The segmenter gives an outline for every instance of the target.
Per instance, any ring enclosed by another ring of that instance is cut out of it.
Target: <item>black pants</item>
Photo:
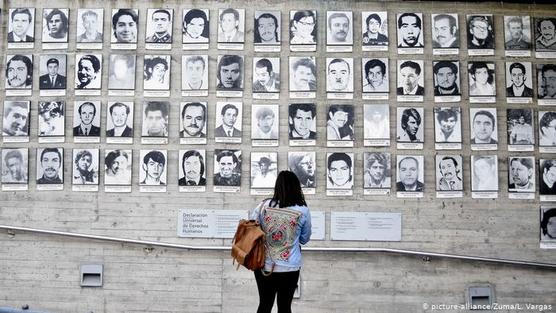
[[[273,273],[269,276],[264,276],[259,269],[255,273],[255,274],[259,295],[259,305],[257,313],[270,313],[272,309],[276,295],[277,295],[278,313],[291,313],[291,304],[295,290],[296,289],[300,271],[288,272],[277,272]]]

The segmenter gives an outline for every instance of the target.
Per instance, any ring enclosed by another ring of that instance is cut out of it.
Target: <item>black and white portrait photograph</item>
[[[316,152],[312,151],[294,152],[289,151],[288,154],[288,169],[294,173],[295,173],[299,180],[302,188],[316,188]]]
[[[133,137],[133,123],[134,103],[122,101],[122,102],[117,101],[115,102],[109,102],[108,104],[106,129],[106,137]]]
[[[33,43],[35,38],[34,30],[35,14],[35,8],[12,8],[8,10],[9,19],[8,22],[8,27],[7,42],[11,44]]]
[[[278,105],[252,105],[251,114],[251,138],[254,140],[278,140],[279,136],[279,110]]]
[[[168,137],[169,115],[170,103],[166,101],[146,101],[143,106],[143,113],[142,136],[145,137]]]
[[[505,36],[504,42],[505,50],[531,50],[531,21],[529,16],[504,16],[504,32]]]
[[[300,10],[298,11],[290,11],[290,45],[316,45],[317,41],[318,28],[317,25],[317,14],[316,10]]]
[[[494,62],[474,61],[470,61],[468,64],[469,82],[469,97],[476,96],[496,96],[495,64]]]
[[[75,89],[101,89],[102,69],[102,54],[81,54],[77,53],[75,60]]]
[[[327,160],[326,158],[327,169],[326,173],[327,189],[352,189],[354,180],[354,157],[353,153],[335,152],[333,153],[327,153]]]
[[[552,147],[556,146],[556,111],[538,111],[539,127],[539,147]]]
[[[139,159],[140,163],[139,174],[139,186],[165,186],[167,183],[167,169],[167,150],[144,150],[140,150],[140,155]]]
[[[209,31],[210,27],[209,22],[209,9],[183,9],[182,35],[183,43],[188,44],[209,43]]]
[[[215,125],[214,136],[221,138],[236,138],[233,142],[241,141],[242,133],[242,102],[217,102],[215,116]]]
[[[103,41],[104,9],[85,9],[79,8],[77,15],[77,21],[76,43],[102,43]]]
[[[362,11],[362,41],[363,51],[367,47],[385,47],[387,50],[388,44],[388,27],[387,12],[383,11],[378,12],[370,11]]]
[[[204,138],[204,142],[206,143],[207,131],[207,120],[208,116],[207,109],[207,102],[182,102],[180,105],[180,125],[179,138]]]
[[[223,91],[239,91],[243,90],[244,57],[239,55],[219,55],[217,63],[217,78],[216,82],[217,84],[216,89]]]
[[[556,52],[556,17],[538,17],[534,19],[535,23],[535,50],[538,52]]]
[[[100,124],[101,108],[100,101],[76,101],[74,105],[73,124],[73,133],[74,137],[79,137],[83,136],[88,137],[100,137]]]
[[[219,149],[215,149],[214,154],[214,163],[213,180],[214,186],[241,186],[241,171],[242,159],[241,150]]]
[[[549,248],[547,247],[553,248],[556,243],[556,208],[550,207],[540,207],[540,240],[541,248]]]
[[[435,97],[457,96],[461,96],[460,70],[459,61],[433,61],[434,87],[434,93]]]
[[[2,130],[2,134],[5,141],[7,137],[28,137],[30,128],[30,101],[14,100],[16,101],[4,101],[3,112]]]
[[[52,55],[40,55],[39,68],[39,87],[41,90],[62,89],[66,89],[67,85],[67,75],[66,71],[67,67],[66,56],[65,54],[58,54]]]
[[[135,90],[136,57],[136,55],[132,54],[111,54],[110,57],[108,85],[108,88],[112,90]]]
[[[280,92],[280,58],[276,57],[253,57],[253,93],[276,93]]]
[[[375,104],[371,105],[367,103],[364,107],[364,140],[390,140],[390,125],[389,106],[386,104]]]
[[[508,144],[511,145],[534,145],[535,143],[533,131],[533,109],[507,109],[507,122]]]
[[[254,45],[280,45],[281,40],[280,36],[281,32],[281,11],[260,11],[256,10],[254,16]]]
[[[205,150],[179,150],[179,175],[178,186],[206,186],[206,179],[207,175],[206,171],[207,167]]]
[[[327,11],[327,45],[353,45],[353,13],[350,11]]]
[[[1,175],[1,184],[29,184],[28,175],[29,171],[28,160],[28,148],[2,148],[2,157],[1,166],[2,170]]]
[[[61,42],[66,43],[68,42],[69,20],[69,9],[48,9],[44,8],[43,11],[42,34],[42,42],[44,43]]]
[[[436,155],[435,161],[436,183],[436,191],[463,191],[463,159],[461,155]]]
[[[139,10],[137,9],[129,9],[124,8],[120,9],[112,9],[112,17],[111,24],[112,28],[111,43],[126,44],[136,44],[137,40],[139,17],[138,18]]]
[[[539,191],[541,196],[544,195],[556,195],[556,159],[539,159],[539,171],[540,175],[539,179],[540,183]]]
[[[98,185],[99,181],[99,149],[79,149],[75,148],[77,149],[73,149],[72,166],[73,173],[72,174],[72,185]]]
[[[104,185],[120,185],[129,186],[131,185],[132,169],[132,163],[133,159],[132,154],[132,150],[122,150],[118,149],[114,150],[107,149],[105,152],[105,158],[104,162],[105,166]]]
[[[386,152],[364,152],[363,160],[364,172],[363,174],[364,186],[365,189],[391,189],[391,178],[392,174],[391,161],[391,154]]]
[[[269,189],[273,189],[275,185],[278,172],[278,156],[277,152],[251,152],[251,162],[250,166],[251,180],[251,189],[256,189],[260,188]]]
[[[424,62],[423,60],[398,60],[397,96],[423,96],[425,91],[424,86],[424,66],[423,68]]]
[[[435,143],[462,143],[462,136],[461,131],[462,127],[461,122],[461,116],[462,116],[460,107],[435,107],[434,110],[435,134]]]
[[[472,191],[477,192],[495,192],[499,190],[498,183],[498,159],[497,155],[471,155],[471,165]]]
[[[454,13],[442,13],[440,14],[431,14],[432,32],[432,45],[434,49],[459,48],[460,46],[460,31],[458,19],[458,15]]]
[[[397,44],[398,48],[424,48],[424,42],[423,19],[423,13],[402,13],[396,15],[397,21]]]
[[[525,192],[534,193],[536,188],[535,183],[535,158],[531,156],[522,156],[518,157],[509,157],[508,164],[508,190],[510,193],[515,192]]]
[[[289,60],[289,89],[290,91],[299,92],[299,91],[304,92],[315,92],[317,88],[316,73],[316,62],[315,57],[290,57]]]
[[[208,55],[182,55],[182,90],[195,91],[208,91]]]
[[[65,110],[65,101],[40,101],[38,104],[38,136],[41,137],[60,136],[64,136],[65,118],[64,120]]]
[[[511,98],[533,98],[533,86],[532,69],[531,62],[506,62],[505,66],[506,72],[506,97]]]
[[[362,58],[362,89],[363,93],[389,93],[388,62],[388,58]]]
[[[326,58],[327,70],[327,92],[338,93],[352,93],[354,89],[353,84],[354,77],[353,70],[353,58]]]
[[[147,90],[169,90],[170,87],[171,57],[170,55],[144,55],[144,71],[143,75],[144,89]]]
[[[484,144],[498,144],[497,123],[497,117],[496,108],[470,108],[470,122],[471,138],[470,142],[472,145],[477,144],[477,145]]]
[[[33,55],[29,54],[30,55],[15,54],[17,55],[6,55],[6,74],[5,89],[32,89],[33,73]]]
[[[424,143],[424,108],[420,107],[397,107],[397,143]]]
[[[288,109],[289,140],[312,140],[316,139],[316,105],[313,103],[290,103]]]
[[[64,168],[64,148],[37,148],[36,177],[36,183],[39,185],[57,184],[61,185],[65,181],[63,180]]]
[[[396,189],[399,192],[423,192],[425,187],[424,180],[424,156],[408,155],[396,155],[397,174]]]
[[[245,29],[245,9],[240,9],[228,8],[226,9],[219,9],[218,12],[219,17],[218,26],[218,43],[244,43],[245,37],[244,33]]]
[[[353,105],[336,105],[330,105],[328,109],[327,122],[327,141],[336,141],[341,140],[354,141],[354,123],[355,119],[354,114],[354,109]]]
[[[494,25],[493,14],[482,14],[480,15],[467,15],[467,46],[469,50],[480,50],[487,49],[492,50],[495,48]]]
[[[173,9],[147,9],[147,19],[145,41],[147,43],[172,44]]]
[[[545,104],[556,104],[556,64],[537,64],[537,75],[538,95],[538,99],[541,99],[546,102]]]

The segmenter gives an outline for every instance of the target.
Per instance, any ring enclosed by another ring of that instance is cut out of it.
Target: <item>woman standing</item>
[[[290,313],[293,296],[296,288],[302,262],[300,244],[305,244],[310,240],[311,232],[311,219],[298,178],[292,171],[281,171],[276,180],[273,198],[265,200],[256,208],[250,212],[250,219],[257,219],[266,235],[266,257],[264,269],[255,272],[255,276],[259,294],[259,305],[257,313],[270,313],[272,309],[276,295],[278,304],[278,313]]]

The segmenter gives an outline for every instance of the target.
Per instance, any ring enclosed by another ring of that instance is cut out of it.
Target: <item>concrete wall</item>
[[[227,252],[193,252],[89,241],[17,232],[14,236],[3,231],[0,235],[0,306],[20,307],[27,303],[31,308],[59,312],[255,312],[257,303],[257,292],[252,273],[245,270],[235,271]],[[461,105],[463,110],[464,164],[465,195],[463,199],[445,200],[434,198],[434,148],[432,70],[425,69],[425,149],[421,151],[396,151],[395,146],[385,149],[393,154],[415,153],[425,155],[425,197],[421,200],[363,196],[362,153],[378,149],[363,147],[360,138],[355,143],[356,170],[354,196],[339,199],[325,196],[325,173],[319,170],[317,195],[306,197],[311,209],[328,212],[332,210],[402,213],[402,241],[393,243],[373,242],[312,242],[310,246],[387,247],[556,263],[556,253],[539,249],[538,228],[539,200],[516,201],[507,199],[507,149],[505,136],[500,135],[499,154],[500,194],[498,200],[475,200],[470,197],[469,138],[467,71],[462,68],[463,95]],[[294,301],[294,312],[430,312],[432,308],[422,304],[464,304],[465,288],[472,284],[490,283],[495,289],[497,302],[504,304],[544,303],[556,308],[556,272],[490,264],[378,254],[305,252],[300,299]],[[239,195],[214,193],[184,194],[177,191],[179,145],[177,104],[181,101],[180,84],[172,83],[170,132],[168,190],[165,194],[139,193],[137,172],[138,150],[149,146],[139,144],[139,132],[135,132],[133,186],[131,194],[87,193],[72,192],[68,179],[62,192],[38,192],[33,179],[35,172],[35,148],[51,145],[37,144],[37,110],[31,112],[31,142],[27,144],[2,144],[2,147],[30,147],[30,192],[0,192],[0,224],[23,226],[110,236],[198,245],[230,245],[228,240],[185,239],[176,237],[177,211],[182,208],[245,209],[252,207],[261,197],[249,196],[249,167],[243,167],[242,190]],[[466,13],[495,13],[497,47],[503,47],[503,15],[516,14],[536,16],[556,15],[554,6],[490,3],[437,3],[429,2],[297,1],[284,4],[280,1],[196,1],[189,3],[173,1],[3,1],[3,8],[27,6],[37,8],[36,16],[40,16],[43,7],[70,7],[71,22],[68,60],[71,70],[75,52],[75,18],[78,7],[105,8],[105,31],[109,29],[107,16],[112,8],[131,7],[140,9],[138,68],[142,68],[145,8],[173,7],[176,17],[181,17],[181,8],[210,8],[213,22],[218,8],[232,7],[245,8],[247,17],[246,72],[251,74],[252,42],[252,17],[256,8],[280,9],[284,21],[290,9],[317,8],[321,25],[327,10],[346,9],[354,11],[356,30],[360,27],[362,10],[378,9],[389,11],[390,36],[394,39],[396,12],[424,12],[425,42],[430,44],[430,13],[458,12],[462,24]],[[476,58],[496,61],[499,134],[506,134],[505,110],[507,106],[504,101],[503,49],[497,49],[495,57]],[[79,288],[79,264],[101,262],[105,265],[104,288]],[[319,73],[318,116],[326,116],[326,106],[324,76],[325,58],[335,54],[325,53],[324,30],[321,26],[317,55]],[[287,150],[287,90],[283,89],[280,98],[280,125],[279,168],[286,168]],[[369,56],[356,43],[354,50],[356,80],[355,99],[356,112],[361,116],[363,108],[360,93],[360,57]],[[244,133],[250,133],[250,106],[253,102],[248,78],[244,101]],[[217,24],[211,22],[210,77],[215,77],[217,51],[214,42]],[[322,135],[317,142],[317,165],[323,169],[326,151],[343,151],[327,147]],[[70,135],[63,145],[66,155],[65,177],[72,177],[68,159],[72,148],[89,146],[84,144],[73,144]],[[251,148],[249,136],[244,136],[241,148],[245,157],[252,151],[270,151],[263,148]],[[0,40],[3,59],[6,53],[5,40],[7,15],[3,13]],[[371,54],[402,60],[391,41],[389,52]],[[207,148],[209,160],[214,149],[225,147],[210,136]],[[73,87],[68,87],[67,112],[72,112],[74,98]],[[172,78],[180,77],[180,57],[173,60]],[[434,57],[428,44],[424,56],[416,56],[430,65]],[[207,101],[212,109],[217,100],[213,84]],[[174,57],[182,54],[179,36],[172,49]],[[283,42],[280,57],[285,61],[290,54],[287,44]],[[391,99],[394,93],[395,69],[390,67]],[[37,83],[31,99],[34,109],[39,99]],[[102,149],[113,148],[102,137],[101,144],[91,145]],[[136,105],[143,102],[142,91],[138,90],[134,98]],[[362,138],[362,122],[358,120],[355,136]],[[110,99],[104,89],[101,97],[92,97],[105,103]],[[325,122],[320,118],[317,132],[325,134]],[[105,37],[104,61],[109,57],[110,49]],[[469,58],[464,47],[458,56],[463,62]],[[37,43],[33,55],[45,53]],[[214,123],[214,109],[209,111],[209,124]],[[66,133],[71,134],[70,117],[66,122]],[[174,22],[174,34],[181,34],[178,24]],[[361,35],[357,31],[353,42],[359,42]],[[106,113],[103,109],[101,120],[104,128]],[[68,81],[73,81],[73,72],[68,70]],[[286,73],[286,62],[282,60],[282,73]],[[136,115],[135,126],[140,125],[140,116]],[[282,38],[288,38],[287,31],[282,29]],[[391,120],[395,120],[395,110],[391,109]],[[393,108],[398,105],[395,100],[389,100]],[[143,86],[138,77],[136,86]],[[510,309],[500,312],[516,312]]]

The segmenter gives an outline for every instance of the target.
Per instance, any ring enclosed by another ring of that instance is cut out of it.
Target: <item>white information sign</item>
[[[330,231],[330,240],[386,241],[401,241],[401,213],[382,213],[360,212],[331,212]]]
[[[241,219],[246,219],[248,214],[248,210],[222,210],[200,209],[179,209],[177,231],[178,237],[199,238],[233,238],[238,224]]]

